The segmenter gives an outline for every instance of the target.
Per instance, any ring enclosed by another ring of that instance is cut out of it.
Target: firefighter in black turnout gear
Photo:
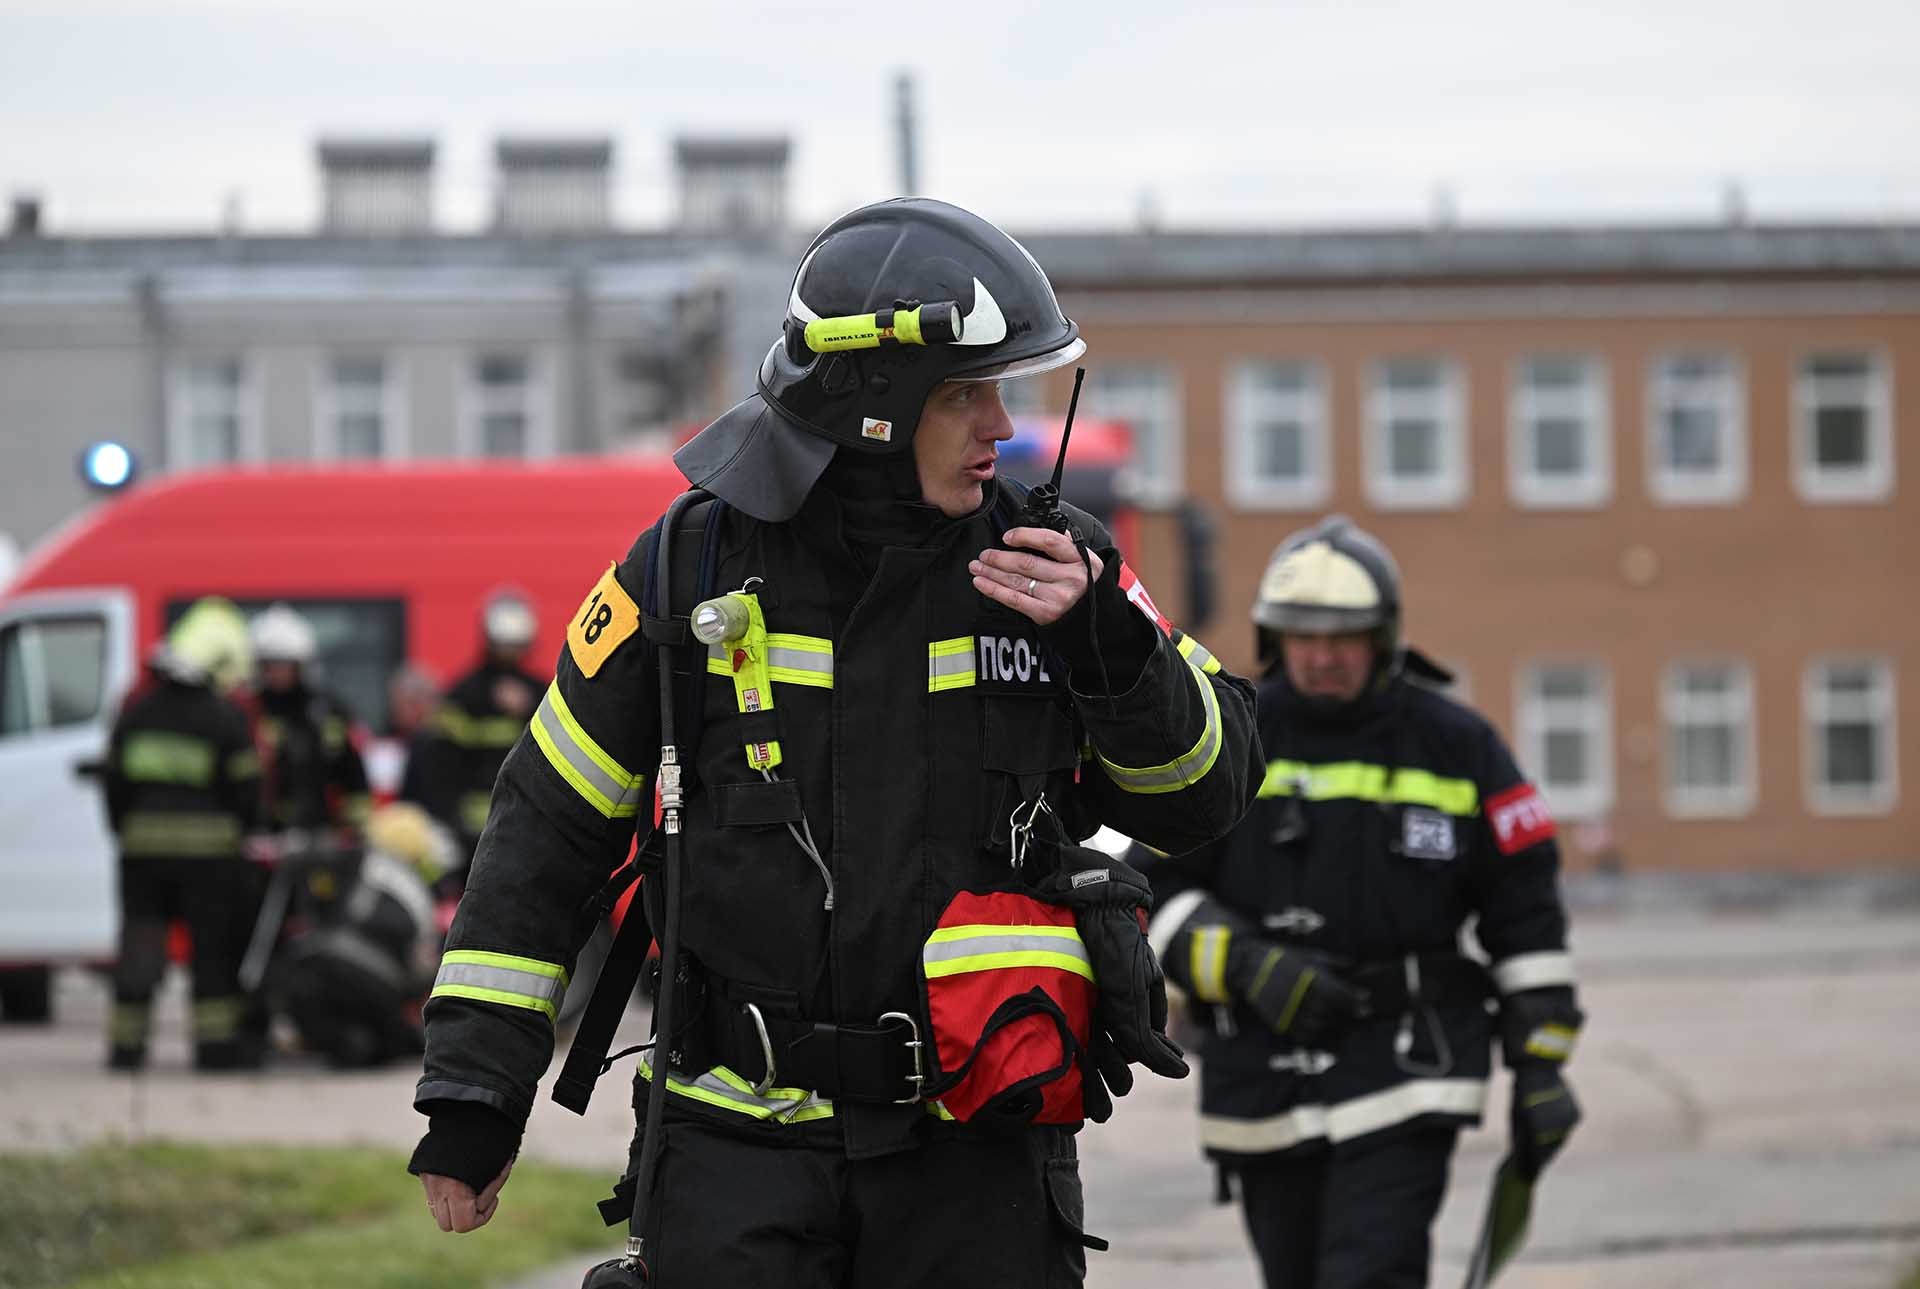
[[[1251,690],[1190,638],[1130,604],[1121,557],[1095,520],[1064,508],[1085,539],[1019,522],[1023,491],[995,476],[997,446],[1013,435],[997,382],[1068,364],[1085,348],[1032,257],[990,222],[938,201],[902,198],[850,212],[819,235],[796,271],[782,334],[763,361],[756,390],[677,454],[688,479],[721,499],[673,530],[670,603],[654,608],[656,525],[587,592],[532,725],[507,759],[428,1011],[428,1054],[415,1101],[432,1123],[412,1162],[443,1229],[470,1230],[491,1216],[553,1043],[553,1013],[607,877],[653,810],[661,690],[650,633],[691,620],[711,643],[679,649],[688,675],[671,710],[686,790],[684,862],[655,866],[658,834],[641,844],[647,919],[682,951],[664,973],[679,1021],[641,1063],[635,1104],[664,1076],[664,1140],[646,1204],[609,1204],[611,1221],[636,1208],[643,1255],[594,1284],[839,1286],[1080,1284],[1087,1246],[1073,1133],[1130,1086],[1129,1060],[1171,1077],[1187,1068],[1163,1033],[1166,997],[1145,934],[1146,883],[1119,862],[1070,844],[1103,821],[1174,851],[1223,835],[1258,787]]]
[[[1253,614],[1264,673],[1258,691],[1259,731],[1268,763],[1257,803],[1228,839],[1176,858],[1143,857],[1156,897],[1152,942],[1207,1035],[1201,1051],[1201,1141],[1208,1156],[1238,1181],[1244,1217],[1270,1289],[1419,1289],[1427,1284],[1430,1224],[1441,1202],[1458,1129],[1481,1119],[1495,1037],[1514,1076],[1513,1148],[1518,1170],[1533,1179],[1579,1118],[1560,1072],[1581,1022],[1557,881],[1558,855],[1552,818],[1489,723],[1436,689],[1446,673],[1401,642],[1398,571],[1380,543],[1337,517],[1288,538],[1270,560]],[[1459,952],[1460,930],[1470,921],[1491,965]]]
[[[314,684],[313,671],[318,654],[316,633],[306,618],[284,603],[275,603],[255,618],[249,627],[258,674],[259,726],[265,761],[267,827],[277,830],[343,829],[356,833],[363,827],[372,808],[369,786],[363,760],[351,737],[352,716],[341,700]]]
[[[223,693],[246,675],[246,625],[238,610],[224,601],[208,600],[194,604],[150,658],[148,683],[128,700],[112,731],[103,775],[107,812],[120,849],[121,933],[109,1027],[109,1068],[138,1071],[146,1062],[152,998],[165,970],[169,922],[178,918],[188,925],[192,943],[192,1025],[194,1066],[203,1070],[257,1066],[262,1052],[245,1026],[239,971],[254,904],[251,865],[241,857],[241,839],[258,821],[260,803],[259,763],[246,711]]]
[[[523,732],[547,684],[524,668],[523,661],[537,634],[538,621],[529,599],[517,590],[501,588],[490,595],[480,615],[484,654],[479,663],[451,686],[431,718],[432,741],[420,750],[425,763],[420,769],[428,808],[452,829],[460,840],[464,860],[472,856],[487,818],[493,786],[505,757]],[[458,882],[465,863],[449,875]]]

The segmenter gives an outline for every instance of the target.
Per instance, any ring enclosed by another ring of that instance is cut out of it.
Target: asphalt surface
[[[1590,1022],[1571,1072],[1588,1119],[1544,1184],[1528,1249],[1500,1282],[1507,1289],[1805,1289],[1890,1289],[1920,1257],[1920,916],[1911,906],[1885,912],[1868,909],[1693,915],[1591,912],[1577,916],[1575,945]],[[95,976],[75,971],[61,976],[54,1026],[0,1028],[0,1149],[59,1150],[108,1138],[367,1143],[404,1151],[421,1127],[409,1106],[412,1069],[340,1075],[295,1056],[260,1074],[200,1077],[186,1069],[185,1000],[176,978],[163,1000],[152,1069],[136,1079],[101,1071],[106,990]],[[1213,1206],[1211,1175],[1193,1148],[1192,1087],[1153,1080],[1122,1102],[1114,1122],[1081,1135],[1091,1229],[1114,1240],[1113,1252],[1093,1255],[1088,1284],[1113,1289],[1253,1289],[1259,1285],[1235,1209]],[[624,1076],[615,1073],[583,1120],[543,1101],[527,1135],[527,1154],[616,1173],[631,1129]],[[1503,1132],[1490,1129],[1464,1138],[1436,1236],[1435,1286],[1458,1286]],[[515,1289],[573,1289],[589,1257],[528,1280]],[[1488,1123],[1505,1123],[1498,1096]]]

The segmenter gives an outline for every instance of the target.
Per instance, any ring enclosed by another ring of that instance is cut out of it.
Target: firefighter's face
[[[1374,649],[1372,634],[1366,631],[1340,633],[1311,633],[1289,632],[1282,637],[1282,653],[1288,679],[1299,694],[1345,702],[1357,698],[1365,688],[1373,667]]]
[[[264,689],[275,692],[285,692],[297,688],[301,679],[301,667],[298,663],[286,661],[265,661],[260,666],[261,683]]]
[[[923,499],[952,519],[967,515],[982,504],[984,483],[994,477],[999,443],[1014,437],[1014,428],[1001,399],[996,381],[950,381],[937,386],[928,397],[914,435],[913,448]]]

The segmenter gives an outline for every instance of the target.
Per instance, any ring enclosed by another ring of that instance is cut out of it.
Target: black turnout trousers
[[[1073,1134],[1061,1128],[1035,1128],[1014,1134],[943,1133],[917,1148],[869,1159],[849,1160],[841,1148],[751,1141],[695,1121],[669,1121],[646,1239],[654,1289],[693,1289],[716,1285],[779,1286],[783,1289],[973,1289],[1071,1289],[1082,1284],[1086,1273],[1082,1194]]]
[[[1458,1130],[1451,1126],[1427,1126],[1370,1135],[1325,1151],[1268,1157],[1236,1165],[1244,1219],[1260,1260],[1267,1289],[1426,1289],[1431,1251],[1431,1226],[1443,1199]]]

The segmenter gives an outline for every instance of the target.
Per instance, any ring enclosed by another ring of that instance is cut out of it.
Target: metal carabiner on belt
[[[1444,1077],[1452,1072],[1454,1063],[1444,1029],[1436,1012],[1424,999],[1421,989],[1421,976],[1418,954],[1408,952],[1403,960],[1407,999],[1406,1007],[1400,1018],[1393,1042],[1395,1064],[1402,1072],[1419,1077]],[[1436,1060],[1430,1064],[1417,1061],[1411,1057],[1414,1039],[1414,1024],[1416,1010],[1424,1021],[1436,1054]]]

